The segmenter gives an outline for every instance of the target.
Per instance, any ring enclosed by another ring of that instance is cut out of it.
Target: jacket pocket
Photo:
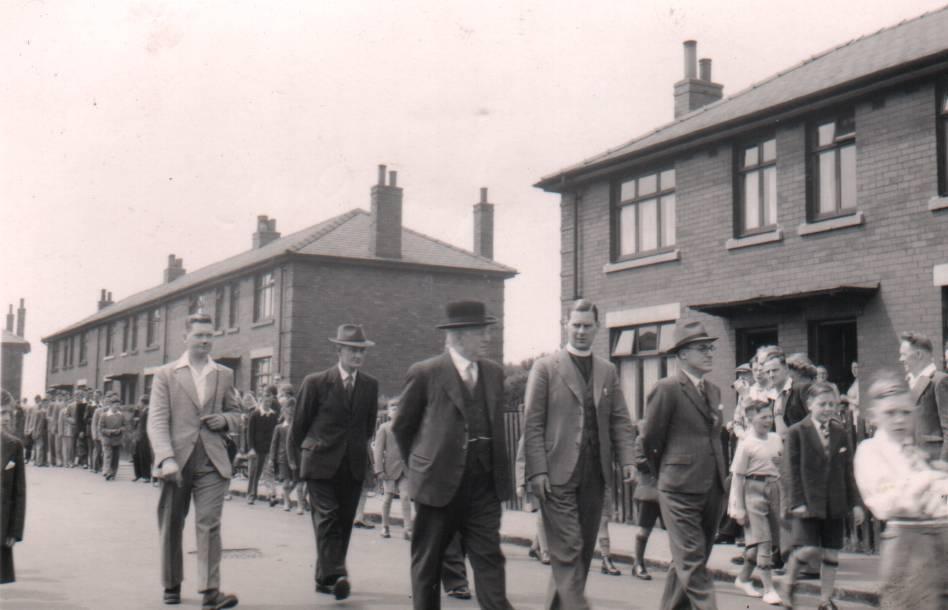
[[[427,472],[431,468],[433,461],[429,458],[418,454],[412,453],[409,459],[409,468],[414,471],[419,472]]]
[[[684,455],[681,454],[677,455],[671,455],[665,456],[662,462],[665,465],[691,465],[693,462],[693,457],[690,455]]]

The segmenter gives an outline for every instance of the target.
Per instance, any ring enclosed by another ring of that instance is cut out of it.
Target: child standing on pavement
[[[781,596],[789,607],[793,607],[794,588],[802,566],[822,555],[821,580],[821,600],[817,610],[838,610],[832,599],[838,565],[838,554],[843,545],[845,518],[851,510],[857,527],[862,523],[864,516],[854,478],[853,467],[853,451],[843,427],[833,418],[838,394],[833,386],[824,382],[815,382],[808,387],[805,396],[809,416],[789,428],[786,434],[787,454],[785,475],[781,477],[782,491],[786,494],[792,525],[793,551],[788,568],[788,577]]]
[[[744,415],[750,426],[737,446],[732,464],[733,477],[727,513],[740,525],[744,527],[745,545],[743,566],[735,581],[735,586],[751,597],[762,597],[765,603],[778,606],[782,601],[773,584],[771,569],[773,565],[773,544],[779,540],[779,508],[780,504],[779,467],[783,453],[783,442],[780,436],[770,431],[773,425],[773,409],[770,403],[753,400],[744,403]],[[751,577],[755,567],[759,568],[764,590],[763,595],[754,588]]]

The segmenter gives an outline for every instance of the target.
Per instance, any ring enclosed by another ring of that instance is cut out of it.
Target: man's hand
[[[221,431],[226,430],[228,426],[226,418],[220,414],[212,414],[208,415],[201,416],[201,420],[211,431]]]
[[[551,492],[551,487],[548,475],[544,473],[536,475],[530,479],[529,483],[531,487],[531,493],[541,501],[545,501],[547,494]]]
[[[623,482],[628,483],[635,481],[636,471],[635,466],[631,465],[623,465],[622,468]]]
[[[854,523],[857,526],[861,526],[865,519],[865,513],[861,506],[855,506],[853,509],[853,513]]]
[[[742,512],[737,514],[732,517],[737,524],[743,527],[746,526],[748,520],[746,514]]]
[[[160,466],[160,473],[159,475],[161,479],[172,482],[179,486],[182,484],[182,477],[179,468],[174,458],[168,458],[163,460]]]

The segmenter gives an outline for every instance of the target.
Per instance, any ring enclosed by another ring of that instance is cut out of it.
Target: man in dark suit
[[[615,365],[592,353],[592,344],[599,326],[597,306],[581,298],[573,304],[564,325],[567,338],[566,346],[554,354],[538,359],[531,369],[526,388],[524,435],[525,474],[534,495],[539,499],[551,558],[551,580],[546,605],[550,609],[584,610],[589,607],[584,592],[600,524],[605,489],[612,489],[615,462],[622,464],[625,481],[632,480],[634,457],[634,436],[628,410],[620,388]]]
[[[677,355],[679,373],[658,381],[648,398],[647,408],[641,430],[642,443],[649,470],[658,474],[659,503],[663,522],[667,529],[672,557],[660,608],[664,610],[686,609],[713,610],[716,606],[713,584],[706,567],[723,507],[723,495],[727,473],[720,438],[722,418],[719,412],[720,390],[703,377],[713,369],[714,337],[709,336],[700,322],[684,322],[679,320],[674,329],[674,345],[668,352]]]
[[[511,608],[506,596],[505,559],[500,547],[501,502],[511,494],[511,481],[505,439],[503,412],[504,375],[501,365],[483,358],[490,339],[490,327],[497,320],[487,314],[483,303],[476,301],[459,301],[447,305],[447,320],[437,327],[446,330],[446,353],[410,366],[401,399],[401,411],[392,428],[407,468],[408,489],[417,507],[411,546],[411,573],[413,602],[415,610],[437,610],[440,606],[440,578],[445,550],[456,533],[460,531],[462,546],[472,565],[478,602],[483,609],[504,610]]]
[[[315,576],[317,592],[331,594],[337,599],[346,599],[351,591],[346,562],[351,533],[367,467],[367,444],[374,434],[378,407],[378,381],[361,370],[367,348],[375,344],[366,338],[363,327],[353,324],[344,324],[338,327],[336,337],[328,339],[337,346],[338,363],[327,370],[309,375],[303,380],[299,394],[299,403],[292,425],[293,449],[299,457],[300,479],[306,481],[317,550]]]
[[[948,375],[936,369],[933,359],[933,344],[929,338],[919,333],[905,332],[900,335],[899,360],[905,369],[912,397],[916,403],[915,426],[915,444],[924,451],[930,460],[948,460]]]
[[[22,541],[25,522],[26,496],[24,449],[20,440],[9,431],[14,427],[13,417],[14,399],[4,390],[2,407],[0,408],[0,466],[3,470],[0,474],[0,584],[15,582],[13,549],[16,542]]]
[[[804,397],[808,384],[794,381],[790,375],[785,352],[781,348],[774,346],[762,352],[761,357],[761,364],[764,374],[770,382],[770,386],[777,393],[774,402],[774,410],[776,433],[783,435],[789,427],[803,420],[808,414]]]

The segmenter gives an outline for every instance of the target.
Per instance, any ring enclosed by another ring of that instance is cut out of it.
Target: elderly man
[[[197,545],[198,589],[203,595],[202,609],[215,610],[237,606],[238,597],[220,591],[221,519],[224,497],[228,490],[232,473],[225,440],[226,431],[238,428],[240,414],[233,387],[233,371],[210,358],[214,326],[210,316],[199,313],[188,316],[184,341],[187,350],[177,360],[162,367],[154,374],[147,431],[163,484],[158,507],[159,530],[161,539],[163,596],[165,604],[179,604],[183,574],[182,532],[193,496]]]
[[[477,301],[460,301],[447,304],[445,321],[437,327],[446,330],[446,352],[410,366],[401,399],[401,410],[392,427],[407,468],[408,490],[417,507],[411,546],[411,573],[414,610],[438,610],[441,605],[439,581],[446,549],[457,532],[474,571],[476,596],[480,607],[495,610],[507,610],[511,607],[506,595],[505,559],[500,547],[501,502],[510,496],[511,483],[502,412],[504,387],[503,367],[485,357],[490,338],[490,327],[497,319],[487,314],[484,303]]]
[[[333,595],[338,600],[347,598],[351,591],[346,562],[353,524],[368,463],[368,443],[374,433],[378,407],[378,381],[362,371],[366,350],[375,344],[367,339],[362,327],[354,324],[344,324],[338,327],[336,337],[328,340],[336,345],[338,362],[327,370],[309,375],[302,382],[297,410],[291,428],[293,450],[299,455],[300,479],[306,482],[312,509],[311,515],[316,543],[317,558],[315,571],[316,591]]]
[[[930,460],[948,460],[948,375],[936,370],[933,358],[933,343],[927,336],[915,332],[905,332],[900,335],[899,362],[903,365],[910,390],[916,405],[915,424],[915,444],[927,453]]]
[[[679,373],[660,380],[649,395],[641,436],[644,452],[650,471],[658,473],[659,503],[663,522],[667,528],[672,558],[660,607],[664,610],[673,610],[689,606],[698,610],[714,610],[716,605],[713,583],[706,567],[723,506],[723,495],[727,473],[720,440],[722,421],[719,411],[720,389],[704,378],[713,368],[714,337],[710,336],[699,321],[685,322],[679,320],[674,329],[674,346],[668,351],[677,357]]]
[[[580,299],[572,304],[564,326],[568,344],[562,349],[533,363],[526,387],[524,435],[525,474],[533,494],[539,499],[549,548],[552,572],[546,608],[580,610],[589,608],[584,591],[599,529],[605,490],[613,487],[613,462],[621,463],[626,482],[632,479],[634,459],[634,435],[627,407],[621,391],[615,365],[591,353],[593,341],[599,328],[598,308],[588,300]]]

